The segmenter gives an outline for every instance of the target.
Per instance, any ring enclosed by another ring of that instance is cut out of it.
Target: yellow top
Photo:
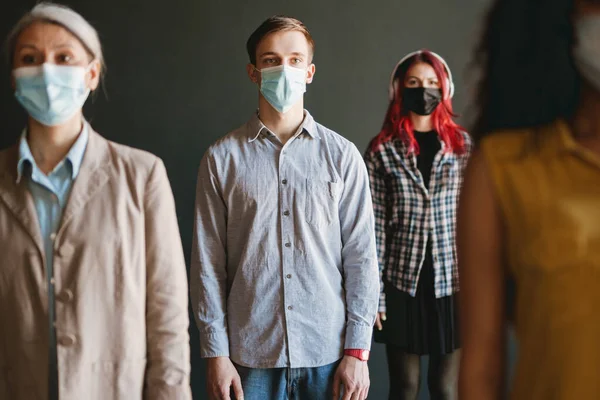
[[[514,277],[517,288],[515,326],[520,347],[511,400],[575,400],[600,399],[600,156],[582,147],[574,140],[566,123],[558,121],[550,125],[534,129],[498,133],[484,139],[481,148],[491,173],[506,227],[507,253],[507,266]]]

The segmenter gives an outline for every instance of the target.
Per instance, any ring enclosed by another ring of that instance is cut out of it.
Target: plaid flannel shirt
[[[467,152],[461,156],[444,150],[444,143],[434,159],[429,188],[425,187],[422,176],[417,167],[416,156],[408,153],[405,145],[398,137],[382,144],[374,150],[370,149],[364,154],[369,175],[374,209],[378,258],[380,270],[381,288],[379,311],[385,312],[385,296],[383,292],[383,280],[387,281],[399,289],[414,297],[417,291],[418,281],[426,253],[427,242],[431,237],[434,268],[434,289],[437,298],[451,295],[459,291],[459,283],[455,237],[457,203],[463,178],[463,172],[472,147],[470,137],[464,133]]]

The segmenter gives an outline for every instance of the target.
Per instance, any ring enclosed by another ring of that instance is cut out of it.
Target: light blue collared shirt
[[[315,367],[327,365],[341,358],[345,349],[369,349],[379,296],[379,276],[375,244],[374,221],[367,171],[360,153],[352,143],[318,123],[306,111],[304,121],[295,135],[284,144],[254,115],[248,123],[220,140],[207,151],[199,169],[196,208],[196,226],[192,257],[191,293],[200,333],[201,355],[205,357],[228,356],[239,365],[252,368]]]
[[[89,137],[89,127],[85,121],[82,131],[66,156],[47,176],[38,168],[27,141],[27,131],[23,132],[19,145],[19,160],[17,165],[18,181],[23,178],[27,179],[28,187],[34,202],[44,246],[48,293],[49,335],[49,365],[50,392],[52,392],[52,386],[57,382],[51,382],[57,378],[57,368],[56,335],[54,327],[55,317],[55,301],[53,261],[53,242],[61,221],[63,211],[68,200],[72,185],[79,172]]]

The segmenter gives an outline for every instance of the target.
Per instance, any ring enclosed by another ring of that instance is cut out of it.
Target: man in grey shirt
[[[314,43],[306,27],[299,20],[275,15],[268,19],[250,36],[247,45],[250,62],[247,67],[249,78],[259,86],[259,109],[245,125],[227,135],[210,147],[202,159],[198,177],[195,229],[192,259],[192,299],[200,335],[202,357],[208,359],[208,390],[212,399],[230,399],[230,388],[237,399],[339,399],[342,394],[344,400],[365,399],[369,390],[368,358],[379,295],[379,277],[375,244],[373,212],[367,174],[361,155],[352,143],[316,122],[303,107],[303,95],[315,72],[312,62]]]

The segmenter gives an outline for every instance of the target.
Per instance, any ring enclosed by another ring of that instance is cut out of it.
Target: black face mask
[[[429,88],[418,87],[414,88],[404,88],[402,95],[402,103],[404,108],[419,115],[430,115],[440,103],[442,98],[442,91],[438,88]]]

